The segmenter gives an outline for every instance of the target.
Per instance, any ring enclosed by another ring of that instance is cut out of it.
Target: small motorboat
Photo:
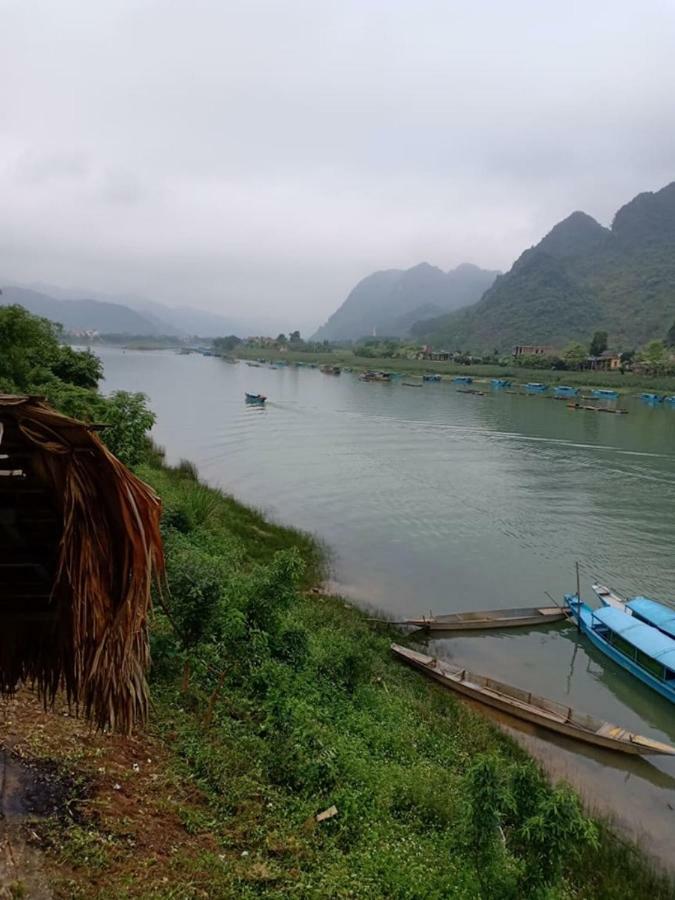
[[[423,374],[422,378],[423,382],[432,383],[439,383],[441,380],[441,374]]]
[[[554,388],[554,397],[563,399],[564,398],[573,398],[578,396],[580,392],[579,389],[571,386],[563,385],[559,385]]]
[[[633,733],[596,717],[576,711],[570,707],[482,675],[471,672],[461,667],[393,643],[390,650],[400,659],[423,672],[447,688],[519,718],[584,742],[634,755],[675,755],[675,747]]]
[[[640,399],[644,402],[648,404],[655,405],[663,402],[664,397],[655,393],[645,392],[640,394]]]
[[[246,392],[245,395],[245,402],[249,404],[256,405],[264,405],[266,401],[267,397],[263,395],[259,394],[254,394]]]
[[[401,623],[421,629],[439,631],[459,631],[508,628],[547,624],[564,620],[568,617],[568,609],[558,606],[550,607],[520,608],[451,613],[451,614],[406,619]]]
[[[548,385],[543,383],[536,383],[527,383],[525,386],[526,392],[531,393],[545,393],[548,389]]]
[[[511,387],[511,381],[507,379],[493,378],[491,382],[492,387],[496,389],[503,389]]]
[[[467,385],[472,384],[473,380],[472,376],[456,376],[452,378],[453,383]]]

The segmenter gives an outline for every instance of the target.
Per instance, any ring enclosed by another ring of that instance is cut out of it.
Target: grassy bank
[[[281,355],[278,350],[246,350],[237,348],[236,355],[243,360],[282,360],[292,363],[336,364],[362,370],[372,369],[406,373],[416,376],[431,372],[449,376],[457,374],[470,375],[476,378],[510,378],[516,383],[543,382],[551,385],[562,384],[584,387],[610,387],[624,393],[635,393],[644,390],[675,394],[675,376],[650,376],[616,372],[568,371],[528,369],[517,366],[479,365],[467,366],[451,362],[437,361],[360,357],[347,350],[327,353],[302,353],[290,351]]]
[[[34,827],[44,852],[56,897],[119,898],[251,898],[255,897],[406,898],[669,898],[674,892],[637,854],[583,814],[573,793],[564,786],[550,787],[531,760],[488,721],[389,656],[392,632],[374,630],[362,613],[339,598],[321,595],[312,587],[321,576],[322,552],[307,535],[273,524],[232,499],[199,484],[190,465],[167,470],[157,459],[141,467],[140,474],[162,494],[170,592],[158,606],[153,625],[152,719],[148,731],[131,741],[90,734],[72,719],[55,716],[57,732],[45,713],[27,703],[18,746],[24,756],[64,767],[76,793],[66,815]],[[334,807],[338,813],[317,823],[316,814]],[[19,723],[20,703],[10,717]]]

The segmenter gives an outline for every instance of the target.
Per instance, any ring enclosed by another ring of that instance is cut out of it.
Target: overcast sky
[[[425,260],[446,269],[465,261],[502,270],[561,218],[579,207],[608,225],[616,208],[642,190],[654,190],[675,179],[675,0],[593,0],[560,2],[484,0],[120,0],[0,0],[0,282],[43,281],[139,295],[231,314],[288,314],[289,325],[315,326],[336,308],[357,279],[379,268],[406,267]]]

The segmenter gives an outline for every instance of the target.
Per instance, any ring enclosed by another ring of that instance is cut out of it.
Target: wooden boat
[[[613,606],[606,606],[595,610],[580,600],[576,594],[566,594],[565,601],[581,632],[604,654],[635,677],[675,704],[675,640],[651,625],[641,623],[636,618]]]
[[[321,365],[320,371],[325,374],[334,375],[341,375],[341,367],[334,365]]]
[[[473,378],[470,376],[456,376],[452,378],[453,383],[469,385],[473,382]]]
[[[444,615],[415,618],[405,620],[401,623],[428,630],[447,631],[458,631],[507,628],[546,624],[561,621],[569,616],[565,607],[554,606],[550,607],[503,609],[453,613]]]
[[[253,394],[246,392],[245,395],[245,402],[251,404],[264,405],[267,399],[264,395],[258,394]]]
[[[425,374],[422,376],[423,382],[432,383],[437,383],[441,381],[441,374]]]
[[[567,404],[568,408],[574,410],[579,410],[592,411],[600,413],[607,413],[617,415],[624,415],[628,414],[628,410],[616,408],[600,407],[576,402]]]
[[[421,383],[401,382],[402,386],[421,388],[423,385]]]
[[[548,385],[543,383],[527,383],[525,386],[526,392],[531,393],[545,393],[548,389]]]
[[[457,388],[456,391],[458,393],[467,394],[477,396],[485,396],[485,392],[474,388]]]
[[[491,382],[492,387],[496,389],[502,389],[507,388],[511,386],[511,381],[507,379],[493,378]]]
[[[390,650],[399,658],[454,691],[519,718],[584,742],[634,755],[675,755],[675,747],[633,733],[596,717],[576,711],[570,707],[512,686],[393,643]]]

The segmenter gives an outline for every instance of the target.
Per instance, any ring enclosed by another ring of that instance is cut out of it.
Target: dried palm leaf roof
[[[161,507],[158,497],[116,458],[86,424],[56,412],[40,398],[0,394],[0,693],[13,692],[22,681],[33,681],[46,703],[52,703],[59,688],[98,726],[127,732],[147,715],[148,620],[153,579],[162,577],[164,562],[159,526]]]

